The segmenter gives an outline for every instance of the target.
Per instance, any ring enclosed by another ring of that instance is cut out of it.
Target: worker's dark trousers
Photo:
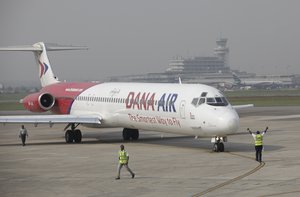
[[[259,146],[255,146],[256,154],[256,161],[261,162],[262,160],[262,152],[263,146],[261,145]]]
[[[26,134],[21,134],[22,145],[25,146],[26,136]]]
[[[124,165],[125,167],[132,176],[134,176],[134,174],[130,168],[129,168],[128,164],[123,164],[119,163],[118,166],[118,172],[117,176],[119,179],[120,175],[121,169]]]

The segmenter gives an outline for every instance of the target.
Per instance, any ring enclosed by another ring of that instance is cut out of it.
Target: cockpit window
[[[205,98],[200,98],[198,104],[199,105],[203,104],[204,102],[205,104]]]
[[[202,92],[200,97],[194,98],[193,99],[191,103],[193,105],[196,107],[197,107],[205,103],[209,104],[207,105],[216,106],[227,106],[228,104],[228,102],[224,96],[218,97],[206,97],[208,93],[206,92]]]
[[[215,98],[211,97],[209,97],[208,99],[207,97],[207,101],[208,105],[210,103],[216,103]]]
[[[227,106],[229,104],[226,98],[225,97],[221,97],[222,100],[224,104],[224,106]]]
[[[202,104],[205,103],[205,98],[194,98],[191,103],[193,104],[191,105],[195,105],[193,106],[197,107]]]
[[[207,92],[202,92],[201,97],[206,97],[207,96]]]
[[[199,98],[195,98],[192,100],[192,104],[195,106],[197,106],[197,105]]]
[[[227,106],[228,104],[228,102],[225,97],[214,97],[216,98],[211,97],[209,98],[207,98],[207,103],[208,105],[217,106]]]
[[[222,101],[223,100],[219,97],[216,97],[215,99],[217,103],[221,103]]]

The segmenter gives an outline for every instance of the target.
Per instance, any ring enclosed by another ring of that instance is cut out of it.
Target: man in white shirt
[[[22,141],[22,145],[25,146],[26,144],[25,145],[26,139],[26,138],[28,135],[27,130],[24,126],[23,124],[20,130],[19,139],[20,137]]]

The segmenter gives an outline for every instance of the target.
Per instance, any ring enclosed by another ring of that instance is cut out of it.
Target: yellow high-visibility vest
[[[255,146],[259,146],[263,145],[263,136],[261,134],[257,134],[255,137]]]
[[[127,152],[125,150],[121,151],[120,149],[119,154],[119,163],[122,164],[126,164],[128,161]]]

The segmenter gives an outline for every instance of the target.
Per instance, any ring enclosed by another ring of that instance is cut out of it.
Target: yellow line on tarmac
[[[260,169],[265,165],[265,162],[260,162],[258,166],[257,166],[253,169],[241,175],[229,180],[219,184],[213,187],[209,188],[206,190],[201,192],[194,195],[193,196],[193,197],[197,197],[202,196],[213,191],[230,184],[236,181],[246,177],[256,172]],[[245,158],[253,160],[251,159],[253,158],[243,155],[239,155],[241,154],[226,152],[229,154]]]

